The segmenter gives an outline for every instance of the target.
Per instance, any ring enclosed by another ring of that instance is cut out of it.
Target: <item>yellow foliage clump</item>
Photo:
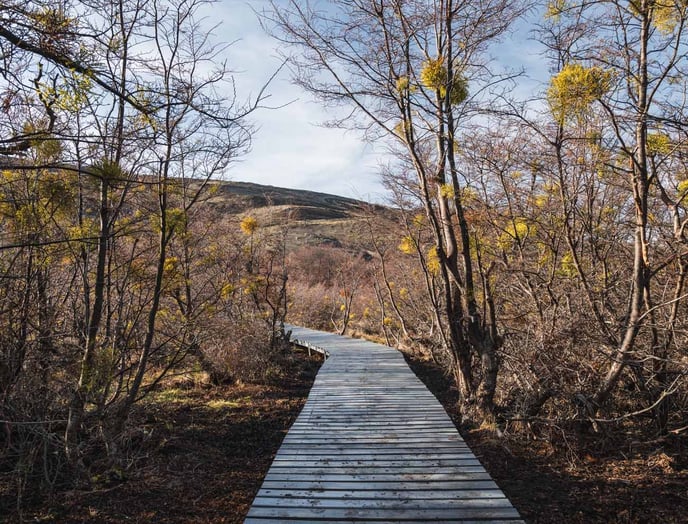
[[[632,14],[639,18],[643,18],[648,17],[653,25],[661,32],[667,35],[673,33],[680,21],[686,17],[688,8],[688,1],[675,2],[674,0],[649,0],[644,7],[640,0],[629,0],[629,9]]]
[[[466,204],[478,202],[479,196],[477,191],[469,187],[464,187],[461,191],[461,200]]]
[[[503,249],[507,249],[511,247],[517,239],[520,243],[522,241],[530,235],[535,233],[535,225],[531,224],[523,217],[516,217],[505,229],[498,239],[498,246]]]
[[[556,120],[562,124],[572,117],[581,117],[586,113],[593,102],[606,94],[611,87],[612,73],[596,66],[586,67],[576,62],[565,66],[559,73],[552,77],[547,93],[547,100],[551,111]]]
[[[440,260],[437,248],[438,247],[434,246],[429,249],[427,256],[427,267],[429,272],[433,275],[437,275],[440,270]]]
[[[257,293],[261,288],[265,280],[265,278],[261,276],[255,276],[251,278],[244,278],[240,281],[243,287],[243,295],[251,295]]]
[[[67,235],[70,240],[80,241],[87,239],[92,239],[98,235],[98,223],[93,218],[85,218],[81,225],[77,225],[67,228]]]
[[[671,141],[668,135],[660,132],[653,133],[648,133],[647,138],[647,150],[650,155],[668,155],[672,149]]]
[[[166,226],[166,234],[183,234],[187,227],[188,219],[186,211],[181,208],[169,208],[164,211]],[[150,220],[153,231],[159,234],[162,230],[162,221],[160,215],[153,215]]]
[[[412,237],[407,235],[403,237],[398,247],[400,251],[406,254],[413,254],[416,250],[416,242]]]
[[[601,210],[601,217],[607,219],[612,218],[614,217],[616,213],[616,209],[614,207],[608,206],[604,206]]]
[[[440,97],[445,98],[447,93],[446,89],[449,82],[448,75],[448,70],[444,62],[444,57],[440,56],[435,59],[428,59],[422,67],[420,76],[422,85],[428,89],[439,91]],[[457,105],[465,101],[468,97],[468,87],[467,80],[460,74],[454,73],[452,78],[449,96],[449,101],[451,105]]]
[[[91,173],[97,178],[111,182],[126,180],[127,176],[125,172],[120,165],[120,164],[107,158],[104,158],[94,163],[91,169]]]
[[[68,16],[62,8],[50,7],[42,7],[42,8],[28,14],[37,28],[54,36],[58,36],[61,33],[74,30],[76,26],[76,19]]]
[[[547,268],[551,264],[552,258],[552,252],[545,248],[539,250],[538,265],[539,268]]]
[[[679,182],[677,187],[677,191],[680,203],[688,203],[688,178]]]
[[[543,190],[549,194],[553,195],[557,193],[558,193],[560,188],[558,183],[552,182],[548,182],[543,185]]]
[[[254,217],[248,216],[240,222],[240,227],[243,233],[250,236],[254,234],[258,227],[258,221]]]
[[[91,75],[79,73],[71,69],[69,77],[65,77],[57,81],[48,83],[40,82],[37,83],[37,93],[39,97],[43,102],[61,110],[68,112],[76,112],[83,108],[88,100],[93,84]]]
[[[185,210],[181,208],[171,208],[166,211],[167,219],[168,229],[180,235],[187,227],[188,223],[188,219],[187,214]]]
[[[421,81],[426,88],[430,89],[440,89],[445,86],[447,75],[447,70],[444,64],[444,57],[440,56],[435,59],[429,59],[425,62],[421,71]]]
[[[545,14],[545,19],[551,19],[555,21],[558,21],[562,13],[566,10],[567,6],[566,0],[553,0],[548,3]]]
[[[561,269],[559,273],[560,275],[572,278],[576,276],[578,272],[575,263],[572,253],[566,253],[561,260]]]
[[[179,257],[169,257],[165,259],[163,267],[164,272],[169,275],[176,273],[179,263]]]
[[[230,283],[226,283],[222,288],[220,292],[220,296],[222,300],[228,300],[234,293],[236,289],[234,285]]]
[[[533,199],[533,204],[537,207],[541,209],[546,207],[548,204],[550,199],[549,195],[543,194],[538,194],[540,195],[536,195]]]
[[[449,184],[442,184],[440,187],[439,192],[441,197],[444,198],[449,199],[454,198],[455,194],[453,185]]]

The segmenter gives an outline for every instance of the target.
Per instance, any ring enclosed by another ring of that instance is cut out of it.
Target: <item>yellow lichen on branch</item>
[[[258,220],[251,216],[247,216],[240,222],[240,227],[243,233],[249,236],[254,234],[258,227]]]
[[[404,236],[399,244],[398,248],[402,253],[409,254],[416,252],[416,242],[412,237],[408,236]]]
[[[440,56],[434,59],[431,58],[424,62],[420,75],[422,85],[428,89],[435,90],[439,92],[441,98],[446,98],[446,90],[449,83],[449,76],[447,67],[444,62],[444,57]],[[457,105],[465,101],[468,97],[468,87],[466,79],[460,73],[454,72],[451,81],[451,89],[449,95],[449,101],[451,105]]]
[[[649,0],[644,4],[638,0],[630,0],[629,5],[629,9],[632,14],[641,19],[647,17],[656,28],[662,33],[666,35],[673,33],[676,28],[681,22],[685,23],[688,12],[688,1],[684,0],[677,2],[673,0]]]
[[[567,65],[550,80],[550,86],[547,92],[547,100],[553,115],[558,122],[563,124],[572,117],[580,118],[586,114],[594,101],[602,98],[609,90],[611,86],[612,73],[596,66],[586,67],[577,63]]]

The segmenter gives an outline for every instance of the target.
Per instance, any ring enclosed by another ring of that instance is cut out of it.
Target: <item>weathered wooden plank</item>
[[[310,454],[303,451],[280,450],[275,457],[275,461],[319,462],[326,460],[334,462],[339,461],[346,463],[376,464],[390,462],[418,462],[418,464],[433,464],[438,463],[459,465],[473,463],[468,461],[478,460],[473,456],[466,453],[420,453],[416,454],[404,453],[377,453],[376,450],[364,451],[357,453],[343,453],[336,455],[326,452],[317,453],[312,449]]]
[[[348,442],[352,441],[357,442],[385,440],[384,438],[371,435],[341,435],[337,433],[329,434],[316,433],[309,435],[303,435],[297,432],[293,435],[289,434],[284,438],[290,442],[295,441],[307,441],[328,443],[331,442]],[[433,443],[455,443],[464,441],[456,434],[448,432],[435,435],[429,435],[423,434],[416,436],[404,437],[404,442],[409,444],[424,443],[432,444]]]
[[[299,418],[301,423],[304,419],[319,418],[325,421],[331,419],[337,420],[339,419],[362,415],[374,418],[377,417],[383,417],[387,420],[393,421],[397,418],[403,420],[413,420],[425,423],[450,422],[447,413],[434,410],[416,408],[402,409],[383,406],[374,403],[367,405],[355,406],[348,402],[327,402],[327,405],[315,407],[308,407]],[[337,408],[336,411],[332,411],[333,406]]]
[[[337,416],[341,416],[361,414],[378,415],[400,416],[402,417],[410,415],[425,417],[441,420],[448,420],[447,413],[432,409],[422,409],[418,407],[403,409],[396,407],[382,405],[374,402],[368,403],[355,403],[349,400],[340,401],[338,400],[326,401],[322,400],[323,406],[314,406],[305,412],[309,415],[326,417],[332,415],[331,407],[337,406]],[[418,401],[417,397],[416,399],[401,400],[400,402],[407,402]]]
[[[326,436],[319,440],[304,438],[285,438],[283,443],[292,446],[298,445],[336,447],[342,445],[374,448],[376,446],[391,446],[396,445],[417,446],[421,448],[432,448],[437,449],[454,448],[453,442],[449,440],[445,441],[433,442],[429,440],[417,439],[405,439],[402,437],[375,437],[359,438],[348,440],[345,438],[330,438]]]
[[[443,414],[434,414],[426,410],[404,410],[397,412],[390,410],[382,410],[377,411],[373,408],[364,411],[360,410],[348,410],[344,408],[330,404],[329,409],[320,411],[305,411],[299,422],[303,423],[308,420],[319,419],[326,422],[331,420],[335,422],[344,419],[361,416],[372,419],[383,419],[383,421],[395,422],[414,421],[421,423],[434,423],[441,422],[445,423],[449,422],[449,418]],[[338,411],[332,411],[332,407],[336,407]]]
[[[304,490],[318,490],[322,491],[333,490],[341,490],[346,491],[365,488],[372,491],[389,490],[437,490],[451,491],[456,490],[492,490],[499,489],[493,480],[441,481],[433,482],[427,481],[419,482],[394,480],[396,481],[370,481],[363,483],[357,480],[345,481],[324,481],[311,478],[305,481],[287,480],[271,480],[266,478],[261,489]]]
[[[252,506],[250,517],[290,518],[325,518],[329,521],[333,519],[360,519],[372,520],[391,519],[410,519],[430,521],[440,519],[493,519],[520,518],[514,507],[494,508],[439,508],[417,509],[413,508],[385,509],[357,508],[320,508],[316,507],[304,508],[282,507],[258,507]]]
[[[381,455],[402,455],[421,456],[424,458],[431,458],[436,455],[445,458],[455,457],[460,458],[467,455],[474,456],[468,447],[460,444],[434,447],[433,446],[413,447],[406,446],[402,443],[390,443],[383,445],[362,445],[358,444],[354,446],[336,445],[319,445],[307,449],[298,445],[294,444],[283,445],[278,452],[278,454],[304,455],[330,455],[337,454],[342,456],[368,454],[376,456]]]
[[[400,474],[371,474],[359,473],[345,474],[329,473],[325,472],[321,473],[307,473],[301,474],[297,471],[291,471],[288,473],[274,473],[270,470],[264,480],[277,481],[307,481],[312,479],[327,482],[353,481],[362,483],[382,481],[388,481],[392,482],[403,481],[439,482],[450,481],[477,480],[489,480],[490,476],[485,472],[466,472],[462,469],[452,473],[424,473],[412,472]]]
[[[438,499],[456,500],[461,499],[471,499],[504,498],[503,492],[495,487],[495,489],[469,490],[384,490],[377,491],[360,489],[352,490],[295,490],[267,489],[261,490],[261,496],[276,498],[313,498],[324,499],[329,498],[342,499],[376,499],[380,500],[391,499],[416,499],[428,501]]]
[[[313,424],[350,425],[354,424],[364,426],[374,424],[384,424],[396,426],[402,426],[408,423],[410,428],[412,423],[416,426],[441,426],[453,428],[453,423],[447,416],[434,416],[424,411],[407,411],[397,414],[391,412],[387,413],[383,410],[379,411],[372,409],[344,412],[340,412],[341,408],[333,404],[330,409],[335,410],[320,414],[305,412],[294,422],[301,426]]]
[[[335,435],[338,437],[350,437],[376,435],[380,434],[401,435],[406,437],[427,438],[427,434],[432,430],[432,434],[450,438],[455,441],[463,440],[453,436],[456,429],[436,427],[431,428],[399,427],[389,427],[368,425],[348,428],[332,429],[328,427],[323,427],[316,430],[301,426],[292,428],[289,433],[291,435],[306,437],[322,437],[323,433]]]
[[[447,456],[466,453],[469,449],[464,446],[429,447],[423,448],[418,448],[406,447],[402,445],[398,446],[389,445],[383,446],[357,445],[358,446],[345,447],[341,445],[328,445],[314,446],[308,449],[295,445],[283,445],[278,453],[306,455],[310,454],[319,455],[323,454],[340,455],[353,455],[368,454],[372,453],[378,455],[409,454],[415,454],[420,456],[433,455],[440,455]]]
[[[356,433],[352,434],[335,432],[315,433],[305,433],[296,431],[293,435],[289,434],[284,438],[288,438],[288,442],[297,441],[307,441],[329,443],[346,442],[350,441],[359,442],[384,440],[385,434],[389,434],[389,438],[403,438],[406,443],[413,445],[426,443],[430,444],[434,443],[439,444],[454,444],[464,442],[459,437],[447,432],[438,433],[435,440],[432,435],[421,433],[403,435],[403,433],[389,432],[376,432],[367,431],[364,433]]]
[[[496,519],[482,520],[461,519],[457,518],[453,519],[417,520],[406,519],[402,520],[377,520],[376,523],[393,524],[428,524],[429,521],[435,524],[455,524],[459,523],[464,524],[525,524],[524,521],[517,519]],[[250,518],[245,519],[244,524],[282,524],[286,523],[297,524],[350,524],[353,522],[366,522],[366,520],[340,520],[309,518],[283,518],[275,519],[270,517]]]
[[[426,466],[420,466],[410,467],[406,465],[395,467],[368,465],[355,467],[350,466],[340,467],[321,464],[315,467],[299,466],[282,466],[276,463],[270,470],[270,475],[284,475],[293,479],[297,475],[308,475],[318,477],[330,477],[336,475],[349,476],[357,478],[368,478],[384,476],[392,476],[396,478],[406,478],[410,477],[417,478],[434,478],[441,476],[448,478],[458,478],[457,466],[431,467],[432,474],[426,472],[431,469]],[[460,465],[461,476],[472,473],[483,475],[475,478],[485,478],[486,474],[482,466],[478,465]]]
[[[371,401],[378,400],[383,404],[387,405],[395,410],[402,410],[402,406],[395,404],[395,401],[411,401],[417,399],[426,400],[431,400],[430,395],[425,395],[419,391],[414,391],[404,396],[399,396],[395,394],[393,390],[381,390],[374,395],[364,384],[358,384],[354,386],[358,388],[360,393],[361,388],[366,388],[367,397],[357,396],[349,396],[322,394],[315,394],[312,392],[309,398],[313,403],[311,407],[314,409],[321,409],[325,408],[325,402],[332,402],[351,403],[352,407],[356,403],[370,403]],[[431,412],[447,414],[441,406],[429,405],[427,407]],[[343,386],[336,384],[327,384],[327,388],[342,388]],[[396,381],[393,377],[384,376],[377,379]],[[408,410],[418,410],[419,406],[409,404]]]
[[[419,424],[410,424],[406,426],[400,423],[394,423],[380,424],[368,422],[362,423],[323,423],[317,421],[320,430],[326,434],[331,433],[335,433],[343,435],[354,432],[358,433],[377,432],[397,432],[407,434],[418,432],[425,434],[436,431],[446,431],[441,425],[436,423],[423,425]],[[311,428],[308,428],[312,423],[301,422],[297,425],[292,426],[292,430],[299,434],[315,434]]]
[[[464,459],[438,459],[432,460],[428,459],[424,460],[417,457],[410,457],[407,459],[381,460],[372,455],[368,455],[363,457],[353,457],[348,460],[341,460],[341,457],[333,458],[322,456],[314,458],[310,457],[306,458],[285,458],[280,456],[276,456],[273,462],[273,467],[288,468],[337,467],[358,468],[384,467],[389,468],[431,468],[435,471],[439,468],[452,468],[468,466],[482,467],[480,463],[477,459],[468,457]]]
[[[478,508],[511,508],[511,504],[505,497],[495,498],[432,499],[428,500],[401,497],[397,499],[358,498],[322,498],[315,496],[304,498],[259,496],[254,500],[253,507],[308,508],[337,509],[349,508],[358,509],[419,510],[431,513],[435,510]]]
[[[422,405],[415,405],[406,409],[400,408],[398,402],[418,402],[418,398],[411,396],[406,398],[395,399],[395,402],[375,402],[375,399],[369,398],[362,400],[335,398],[330,399],[326,398],[319,398],[314,400],[312,408],[316,410],[320,408],[324,410],[335,404],[341,404],[342,412],[351,411],[359,411],[363,408],[369,409],[375,409],[378,411],[389,410],[390,414],[395,412],[404,413],[422,412],[423,413],[442,415],[446,417],[446,413],[435,407],[428,406],[428,409],[423,409]]]
[[[285,441],[290,444],[301,442],[317,444],[334,444],[349,443],[358,444],[371,443],[375,444],[384,443],[404,443],[410,445],[432,445],[438,442],[430,440],[426,433],[419,432],[403,433],[405,432],[378,431],[367,431],[361,431],[363,432],[329,434],[323,435],[312,433],[308,433],[296,432],[287,439],[285,436]],[[438,443],[451,444],[459,444],[463,442],[447,433],[438,433],[436,439],[442,439]]]
[[[303,441],[316,445],[335,447],[342,447],[348,444],[359,445],[374,444],[383,447],[390,447],[414,449],[423,449],[435,447],[437,449],[454,448],[459,449],[468,449],[466,443],[461,439],[447,439],[435,441],[430,440],[431,437],[420,438],[416,437],[414,441],[405,440],[401,442],[397,442],[398,439],[389,439],[391,442],[378,442],[382,439],[378,436],[367,434],[356,440],[349,440],[344,436],[336,436],[328,432],[320,436],[315,435],[311,436],[300,436],[290,437],[285,443],[289,445],[293,445]]]
[[[320,430],[330,430],[335,431],[339,428],[344,429],[379,427],[383,428],[388,427],[394,428],[403,427],[414,429],[424,429],[445,428],[451,422],[442,418],[434,418],[422,416],[415,416],[406,412],[403,416],[396,416],[392,415],[385,417],[383,413],[375,415],[370,413],[364,413],[359,416],[355,415],[318,416],[312,415],[304,416],[295,421],[296,429],[303,428],[317,424]]]
[[[427,451],[432,451],[442,453],[454,451],[466,451],[468,448],[460,442],[432,442],[419,440],[410,442],[406,441],[402,438],[378,438],[358,439],[354,441],[346,441],[346,439],[329,439],[323,438],[322,440],[302,439],[292,439],[286,440],[286,437],[283,443],[289,449],[309,446],[318,451],[330,450],[334,451],[346,449],[371,450],[403,450],[412,452],[416,449],[418,452]]]
[[[349,409],[353,410],[360,406],[371,407],[377,407],[380,411],[386,408],[393,412],[423,412],[446,416],[446,412],[438,406],[427,406],[427,409],[423,409],[419,406],[415,405],[410,405],[405,409],[397,403],[399,402],[410,401],[424,400],[420,395],[410,395],[407,397],[401,397],[380,399],[376,399],[370,396],[366,398],[334,397],[329,397],[323,396],[312,398],[313,405],[308,408],[315,410],[319,409],[326,411],[327,406],[336,403],[341,403],[343,410]],[[337,387],[337,385],[332,385],[328,387]],[[384,395],[384,391],[380,395]],[[387,376],[386,379],[390,380]]]
[[[348,381],[345,383],[340,383],[333,381],[323,381],[321,387],[326,388],[330,388],[335,386],[339,388],[336,392],[329,389],[316,389],[311,391],[311,397],[340,399],[345,400],[363,400],[376,396],[382,401],[391,404],[393,399],[399,399],[414,398],[418,396],[422,398],[430,398],[431,394],[427,391],[422,389],[422,383],[415,387],[410,387],[406,383],[403,393],[395,389],[393,384],[387,387],[376,387],[365,383]],[[395,377],[389,374],[385,374],[375,378],[377,379],[382,378],[393,380],[396,378],[403,380],[402,376]],[[342,370],[342,373],[351,372],[351,370]],[[439,409],[439,405],[432,408]],[[365,391],[360,390],[365,387]],[[361,369],[355,372],[361,372]],[[391,396],[387,396],[388,392]]]
[[[434,435],[445,436],[451,437],[452,440],[461,440],[454,436],[456,429],[437,426],[431,428],[401,427],[389,427],[368,425],[355,427],[334,429],[331,434],[337,435],[339,437],[350,437],[374,435],[381,434],[402,435],[406,437],[423,437],[427,439],[427,435],[430,429]],[[321,437],[324,429],[326,434],[331,428],[325,426],[317,429],[300,426],[298,427],[292,427],[288,434],[293,435],[309,437],[315,436]]]

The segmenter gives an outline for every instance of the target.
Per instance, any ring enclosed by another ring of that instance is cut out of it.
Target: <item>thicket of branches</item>
[[[222,174],[234,158],[247,151],[252,131],[246,118],[259,102],[239,103],[221,56],[224,48],[213,45],[197,14],[203,3],[192,0],[96,0],[75,2],[3,2],[0,8],[0,95],[3,107],[0,131],[0,469],[14,481],[18,503],[38,489],[45,493],[55,486],[88,484],[94,471],[128,468],[132,434],[127,422],[133,406],[191,355],[214,381],[261,378],[270,373],[279,350],[276,329],[284,313],[281,238],[268,239],[251,219],[232,223],[202,203],[217,189],[211,179]]]
[[[535,31],[553,72],[550,82],[530,100],[516,100],[509,94],[519,76],[494,73],[487,57],[490,46],[523,11],[524,4],[493,2],[372,0],[334,3],[327,11],[310,2],[275,3],[265,23],[290,48],[295,80],[326,103],[354,108],[349,117],[331,124],[361,129],[368,137],[386,141],[397,159],[384,168],[384,179],[404,217],[395,237],[371,226],[374,251],[371,262],[346,256],[334,276],[316,283],[340,305],[327,310],[291,311],[318,324],[361,330],[395,343],[424,349],[455,376],[467,421],[534,428],[601,431],[611,427],[644,428],[652,436],[684,432],[688,405],[688,320],[686,280],[688,261],[688,130],[685,32],[688,10],[684,1],[551,2],[536,6],[540,23]],[[298,283],[299,293],[313,303],[313,285]],[[361,285],[363,273],[374,275]]]

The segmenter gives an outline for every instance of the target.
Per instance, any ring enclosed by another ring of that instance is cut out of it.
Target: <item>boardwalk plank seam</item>
[[[522,522],[518,513],[466,445],[441,405],[410,369],[399,351],[369,342],[290,326],[294,343],[326,356],[304,407],[283,442],[245,520],[246,524],[384,522],[415,523]]]

